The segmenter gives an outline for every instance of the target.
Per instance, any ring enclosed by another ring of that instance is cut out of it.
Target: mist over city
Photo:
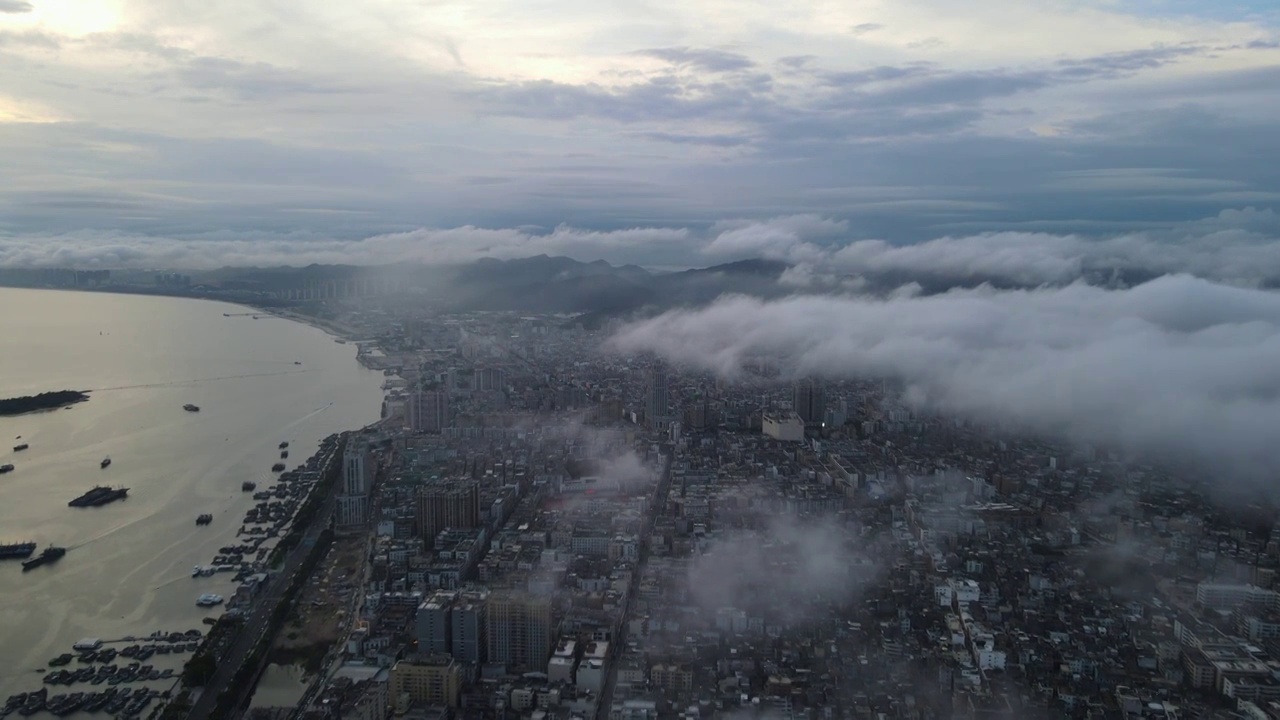
[[[1280,56],[1280,5],[1262,0],[918,0],[791,3],[372,0],[357,4],[166,0],[0,0],[0,436],[0,649],[0,716],[184,720],[1280,720]]]

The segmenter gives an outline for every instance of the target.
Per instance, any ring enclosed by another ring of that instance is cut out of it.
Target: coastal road
[[[245,619],[229,652],[219,660],[213,679],[205,685],[187,716],[188,720],[207,720],[215,708],[219,694],[226,689],[232,678],[258,643],[271,641],[266,635],[271,615],[283,597],[287,588],[299,571],[301,565],[332,517],[336,506],[336,496],[332,490],[321,509],[315,514],[300,543],[288,553],[279,571],[271,577],[263,595],[253,603],[253,610]],[[238,708],[255,689],[251,686],[239,688]]]

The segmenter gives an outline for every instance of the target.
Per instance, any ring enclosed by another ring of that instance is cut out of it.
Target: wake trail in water
[[[324,412],[333,407],[335,403],[331,402],[302,416],[296,420],[283,427],[284,430],[291,429]]]
[[[158,515],[160,513],[151,513],[151,514],[133,519],[109,528],[95,536],[77,543],[67,546],[67,550],[74,550],[79,549],[102,540],[109,536],[136,524],[149,519]]]

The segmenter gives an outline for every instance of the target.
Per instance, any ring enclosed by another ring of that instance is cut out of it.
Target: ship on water
[[[11,464],[4,464],[0,466],[0,474],[11,472],[15,469],[15,466]]]
[[[68,507],[97,507],[126,498],[129,488],[112,488],[105,486],[97,486],[69,502]]]
[[[275,463],[271,469],[274,472],[282,472],[286,469],[286,465],[283,463]]]
[[[183,406],[183,409],[189,412],[199,412],[200,410],[199,406],[192,404],[188,403]]]
[[[16,452],[26,450],[30,447],[28,443],[21,443],[14,446],[13,449]]]
[[[100,466],[101,468],[105,468],[109,466],[112,462],[110,458],[106,457],[101,461]]]
[[[27,558],[33,553],[37,546],[35,542],[21,542],[23,543],[0,544],[0,559],[6,559]]]
[[[66,549],[58,547],[51,546],[46,548],[40,555],[22,562],[23,572],[27,571],[48,563],[55,562],[66,554]]]

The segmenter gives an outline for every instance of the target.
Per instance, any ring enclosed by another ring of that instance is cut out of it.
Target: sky
[[[695,266],[754,254],[831,253],[848,244],[879,257],[885,248],[977,237],[1041,237],[1040,243],[1205,238],[1205,226],[1250,217],[1253,246],[1276,234],[1273,209],[1280,201],[1280,9],[1271,2],[1164,0],[846,0],[803,3],[549,0],[308,2],[156,0],[0,0],[0,265],[214,265],[225,262],[456,260],[547,253],[656,266]]]

